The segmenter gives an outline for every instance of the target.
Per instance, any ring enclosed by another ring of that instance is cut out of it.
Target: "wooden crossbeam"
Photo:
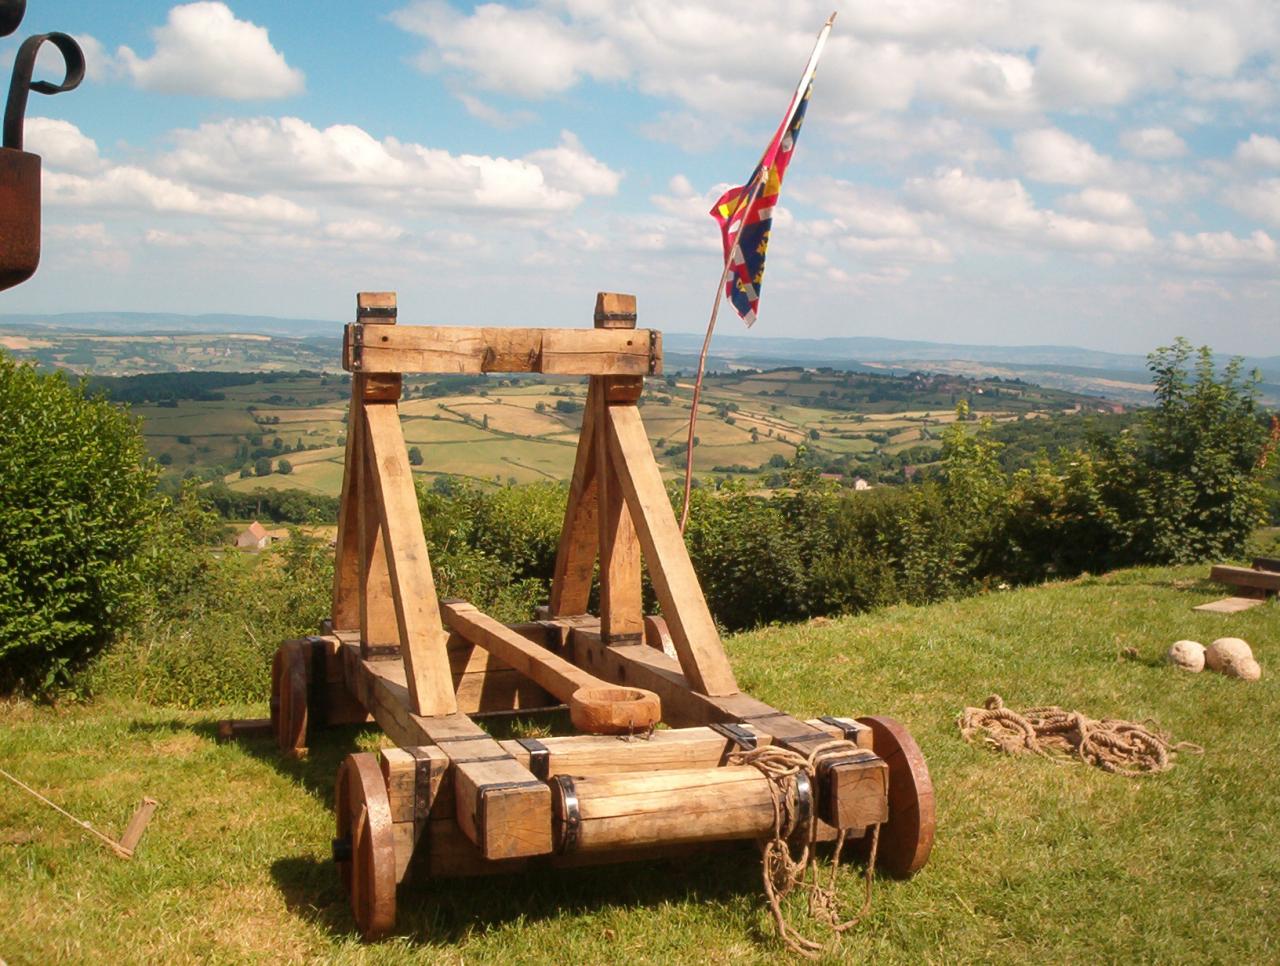
[[[1280,592],[1280,573],[1235,566],[1215,565],[1211,568],[1210,580],[1232,586],[1247,588],[1273,593]]]
[[[654,375],[662,372],[661,334],[655,330],[499,328],[420,326],[369,326],[357,324],[346,327],[342,364],[347,371],[366,373],[401,373],[410,372],[460,374],[501,373],[539,373],[551,375]]]

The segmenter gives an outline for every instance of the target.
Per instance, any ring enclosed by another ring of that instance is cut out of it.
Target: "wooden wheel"
[[[299,757],[305,752],[308,718],[308,690],[306,657],[298,642],[287,642],[278,649],[273,659],[272,672],[272,688],[270,704],[272,728],[281,752],[289,757]]]
[[[892,876],[902,878],[912,875],[927,863],[933,844],[936,824],[934,792],[927,765],[918,745],[904,726],[892,717],[869,716],[856,719],[871,728],[874,752],[885,761],[889,769],[888,805],[890,818],[880,829],[877,865]]]
[[[395,852],[389,803],[385,783],[375,755],[370,753],[353,753],[346,757],[339,769],[335,790],[335,808],[337,820],[337,836],[334,841],[334,855],[344,887],[349,895],[354,918],[362,937],[369,942],[379,939],[394,926],[396,906],[396,877]]]

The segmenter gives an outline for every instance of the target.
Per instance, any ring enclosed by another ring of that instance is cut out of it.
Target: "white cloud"
[[[1135,224],[1143,221],[1142,211],[1128,194],[1118,191],[1091,187],[1072,195],[1065,196],[1062,200],[1062,205],[1073,212],[1111,222]]]
[[[1172,237],[1173,249],[1179,253],[1215,262],[1276,263],[1278,259],[1278,243],[1262,230],[1256,230],[1247,238],[1241,238],[1227,231],[1213,233],[1205,232],[1189,235],[1177,231]]]
[[[926,207],[964,223],[985,230],[993,236],[1043,247],[1088,252],[1106,251],[1124,253],[1141,251],[1153,247],[1154,238],[1145,226],[1099,222],[1036,207],[1025,187],[1017,179],[991,180],[973,176],[959,169],[952,169],[934,177],[911,179],[907,185],[908,194]]]
[[[74,125],[67,121],[40,117],[30,117],[25,120],[25,149],[42,157],[43,165],[49,169],[82,173],[90,173],[99,169],[103,163],[96,143],[84,134]]]
[[[1184,156],[1188,150],[1186,142],[1169,127],[1151,127],[1125,131],[1120,136],[1120,142],[1130,154],[1140,158],[1151,160],[1161,160]]]
[[[1051,183],[1080,185],[1107,179],[1114,173],[1114,165],[1111,159],[1099,154],[1091,145],[1055,128],[1044,128],[1018,134],[1014,140],[1015,147],[1027,175],[1034,180]]]
[[[1280,167],[1280,139],[1271,136],[1252,133],[1247,141],[1240,142],[1237,146],[1235,152],[1236,160],[1249,165],[1275,167]]]
[[[536,118],[533,112],[525,110],[502,111],[479,98],[466,92],[456,92],[455,95],[470,115],[498,129],[508,129],[522,126],[531,122]]]
[[[218,97],[240,100],[279,98],[301,93],[304,88],[304,73],[288,65],[283,55],[272,46],[266,29],[251,22],[237,19],[225,3],[204,1],[172,7],[165,25],[152,30],[156,48],[151,56],[143,59],[128,47],[121,46],[116,54],[120,69],[141,89],[166,93]]]
[[[561,131],[561,142],[557,147],[537,151],[527,155],[527,160],[540,168],[549,184],[588,195],[616,195],[622,175],[589,154],[584,148],[580,140],[571,131]]]
[[[437,209],[524,213],[564,211],[576,207],[586,194],[609,194],[615,192],[620,175],[587,153],[571,133],[557,146],[520,159],[475,155],[453,155],[444,150],[388,138],[378,140],[356,125],[334,125],[321,130],[296,117],[260,117],[207,123],[194,130],[173,132],[176,149],[160,161],[163,169],[171,175],[214,186],[246,189],[271,185],[282,191],[318,193],[334,200],[380,205],[392,209]]]
[[[1261,219],[1271,224],[1280,226],[1280,178],[1272,178],[1249,184],[1241,184],[1226,189],[1223,193],[1224,200],[1241,213],[1249,217]]]
[[[534,9],[513,9],[491,3],[480,5],[467,17],[440,0],[424,0],[391,13],[391,20],[398,26],[425,39],[431,45],[417,64],[430,72],[441,66],[467,68],[484,88],[538,98],[565,91],[585,75],[600,80],[622,77],[625,70],[620,53],[610,41],[585,36],[549,13]]]

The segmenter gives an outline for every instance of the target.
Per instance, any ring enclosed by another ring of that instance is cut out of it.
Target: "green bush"
[[[142,578],[144,550],[158,521],[161,502],[155,494],[156,470],[147,456],[134,419],[106,401],[86,397],[84,389],[58,374],[43,374],[0,355],[0,689],[47,691],[66,684],[72,672],[135,620],[148,595]]]

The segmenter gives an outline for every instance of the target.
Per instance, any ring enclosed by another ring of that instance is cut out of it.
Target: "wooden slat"
[[[383,328],[349,326],[344,342],[344,367],[350,371],[371,373],[408,372],[471,374],[528,372],[555,375],[644,375],[661,373],[661,334],[647,330],[603,330],[413,326],[396,325]]]
[[[401,647],[415,712],[424,715],[447,715],[457,711],[446,647],[446,635],[440,620],[433,577],[414,485],[396,405],[379,403],[365,406],[367,457],[379,506]]]
[[[581,614],[587,611],[599,544],[597,527],[598,495],[595,452],[595,391],[589,388],[557,555],[549,602],[550,616]]]
[[[681,669],[694,689],[707,695],[724,696],[738,693],[736,681],[685,546],[636,407],[621,405],[606,407],[609,450],[637,530],[653,584],[679,656]]]
[[[359,484],[363,465],[359,442],[363,425],[363,402],[357,383],[359,379],[353,378],[348,418],[347,435],[336,544],[331,622],[334,628],[346,630],[361,627],[360,604],[361,589],[360,516],[359,507],[362,497]]]
[[[1280,558],[1263,556],[1254,556],[1251,562],[1253,569],[1267,572],[1280,574]]]
[[[1272,573],[1264,570],[1224,565],[1214,565],[1211,569],[1210,580],[1238,587],[1252,588],[1269,592],[1280,592],[1280,573]]]
[[[598,497],[598,538],[600,569],[600,617],[601,631],[607,640],[614,643],[632,643],[643,636],[643,613],[641,575],[641,547],[607,443],[608,422],[604,414],[610,407],[607,401],[608,377],[593,377],[592,404],[596,407],[594,448]]]

